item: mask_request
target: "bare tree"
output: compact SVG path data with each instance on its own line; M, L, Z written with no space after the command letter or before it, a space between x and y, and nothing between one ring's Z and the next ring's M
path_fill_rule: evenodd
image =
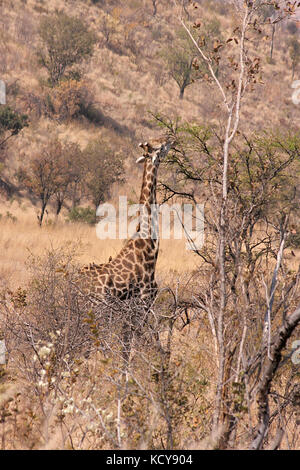
M254 300L253 289L265 293L266 314L256 320L264 329L260 356L262 363L266 360L269 365L259 369L260 385L260 397L266 405L268 394L278 365L277 361L286 342L299 322L299 314L295 314L289 328L285 319L282 327L276 330L271 323L274 319L274 297L278 282L277 277L281 269L281 283L284 277L283 249L295 214L296 180L291 185L291 205L287 204L284 189L279 181L273 186L277 177L285 178L284 169L296 165L299 144L297 137L283 140L273 135L265 140L256 141L244 135L244 142L247 148L246 153L241 148L241 112L244 96L259 79L261 69L259 56L252 58L247 43L250 34L262 34L258 27L261 5L260 1L234 2L240 24L226 41L216 46L216 55L220 48L224 49L224 62L227 56L230 64L229 71L220 78L214 68L215 58L206 53L183 16L179 16L180 23L193 43L201 60L205 62L213 84L220 97L223 124L220 131L199 126L190 126L190 142L195 141L194 154L202 155L204 166L195 166L186 148L178 149L173 161L177 168L179 186L174 188L167 183L163 185L168 196L181 195L195 201L197 190L196 184L207 184L208 203L214 210L209 209L205 219L208 228L213 230L215 241L209 236L210 248L195 251L202 259L203 273L209 280L207 284L202 280L201 287L195 297L195 302L208 315L217 358L217 371L214 410L212 420L212 433L220 447L226 447L234 438L237 422L236 414L243 408L232 398L237 395L236 386L241 387L239 392L241 403L247 397L250 408L257 390L254 384L250 394L248 388L251 381L245 370L247 362L252 365L258 351L251 343L249 335L250 312L259 311L263 306L261 294ZM283 303L277 299L276 313L285 305L285 312L292 309L297 297L295 290L299 282L299 272L293 278L289 289L281 294ZM258 428L265 426L253 445L261 448L269 426L267 413L260 410ZM268 274L268 256L274 257L277 261L272 281L268 288L264 275L258 275L261 269ZM268 184L273 188L282 187L282 194L277 196L277 202L281 208L281 213L276 214ZM264 225L264 236L254 242L255 229L260 220ZM255 160L264 166L258 181L254 175ZM294 14L295 1L286 8L286 15ZM235 60L232 53L226 56L227 47L235 48ZM179 134L172 124L165 121L170 131ZM268 154L273 162L262 161ZM238 168L244 159L245 171ZM277 162L275 172L273 166L274 158ZM184 181L185 191L179 188ZM240 307L245 302L246 312ZM280 155L274 151L277 144ZM281 20L281 10L276 21ZM190 182L190 193L188 189L186 182ZM257 199L259 186L262 191ZM245 380L239 381L242 373ZM175 9L180 7L175 1ZM249 187L252 194L249 200Z
M18 169L17 176L20 183L25 188L35 197L40 201L41 207L40 213L37 216L40 227L43 222L46 210L51 199L55 198L56 208L56 216L58 216L62 208L66 198L72 185L77 180L79 171L78 160L80 160L80 150L77 144L63 144L56 139L52 139L48 144L43 146L40 151L32 159L27 169L22 166Z

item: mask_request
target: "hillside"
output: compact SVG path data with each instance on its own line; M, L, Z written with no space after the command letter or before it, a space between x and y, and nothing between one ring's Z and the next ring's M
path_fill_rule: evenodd
M168 2L160 1L154 17L151 1L140 1L128 2L126 6L117 1L112 2L68 1L63 3L58 0L49 3L31 0L1 3L1 77L7 84L7 102L19 111L29 115L30 127L25 129L12 146L7 171L15 168L21 151L29 158L37 141L52 133L57 134L60 138L78 142L82 147L95 136L100 136L110 141L116 149L124 147L131 156L139 141L149 138L157 130L149 113L160 113L172 117L178 116L185 120L201 122L218 118L219 112L209 87L204 81L195 83L186 88L184 99L180 101L178 86L168 74L167 66L160 57L161 49L171 43L179 22ZM84 117L65 123L43 116L43 100L48 90L45 86L46 70L38 64L37 52L41 46L38 29L42 16L54 11L58 8L69 14L82 16L97 36L97 43L92 57L85 66L83 79L90 95L88 99L92 103L94 123ZM268 63L270 44L268 40L258 42L259 53L263 60L263 76L253 95L248 97L244 112L245 121L250 130L258 129L262 124L272 127L281 126L288 128L298 127L299 121L298 107L291 102L291 64L287 49L289 33L284 26L279 24L275 39L273 63ZM234 27L233 20L219 4L216 9L208 2L202 2L192 16L209 17L214 11L214 19L220 23L223 37L229 37ZM109 40L104 36L103 29L110 29ZM129 158L129 168L134 170Z

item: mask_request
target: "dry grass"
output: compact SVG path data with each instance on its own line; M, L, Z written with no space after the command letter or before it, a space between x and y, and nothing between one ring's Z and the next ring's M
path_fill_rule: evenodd
M44 254L47 249L73 245L78 254L78 263L83 264L94 262L99 263L107 262L108 258L117 254L122 246L123 240L101 240L97 238L95 227L80 223L65 223L63 215L56 224L50 223L55 219L49 213L44 225L41 229L38 225L35 210L29 203L20 205L15 202L11 204L0 204L0 212L3 216L0 222L0 277L8 279L11 287L15 288L25 283L27 279L26 261L31 253L37 256ZM191 270L196 266L195 255L186 249L184 240L161 240L160 253L158 260L157 272L159 278L167 279L171 273L178 274ZM18 220L14 221L6 217L7 211Z

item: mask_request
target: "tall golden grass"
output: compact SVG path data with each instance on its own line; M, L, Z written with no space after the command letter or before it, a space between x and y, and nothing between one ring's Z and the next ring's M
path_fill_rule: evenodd
M115 256L120 250L125 241L119 240L100 240L97 236L95 227L80 223L69 223L65 221L63 216L54 224L54 215L50 214L46 217L44 225L40 228L38 225L35 210L32 206L19 205L16 201L11 204L0 204L0 213L2 217L0 221L0 277L7 279L11 287L17 287L27 281L28 269L26 262L31 254L38 256L43 255L47 249L54 248L73 246L78 256L77 261L81 264L107 262L110 256ZM186 240L160 240L160 252L157 267L158 278L166 278L170 273L181 274L194 268L197 262L196 256L186 249ZM11 217L6 217L8 211ZM16 220L12 220L14 216Z

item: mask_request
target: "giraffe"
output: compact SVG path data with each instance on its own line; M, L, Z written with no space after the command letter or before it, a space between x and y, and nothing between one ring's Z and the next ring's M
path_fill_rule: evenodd
M159 245L156 192L157 176L159 165L174 145L174 141L167 137L162 137L151 141L138 144L143 150L143 155L137 159L136 163L144 162L144 171L139 202L141 211L140 222L134 235L128 240L115 258L110 258L108 262L100 265L92 264L82 267L81 272L87 281L88 291L94 298L103 297L108 294L121 300L127 299L133 296L140 298L149 308L153 302L157 293L157 285L155 279L155 270L159 249Z

